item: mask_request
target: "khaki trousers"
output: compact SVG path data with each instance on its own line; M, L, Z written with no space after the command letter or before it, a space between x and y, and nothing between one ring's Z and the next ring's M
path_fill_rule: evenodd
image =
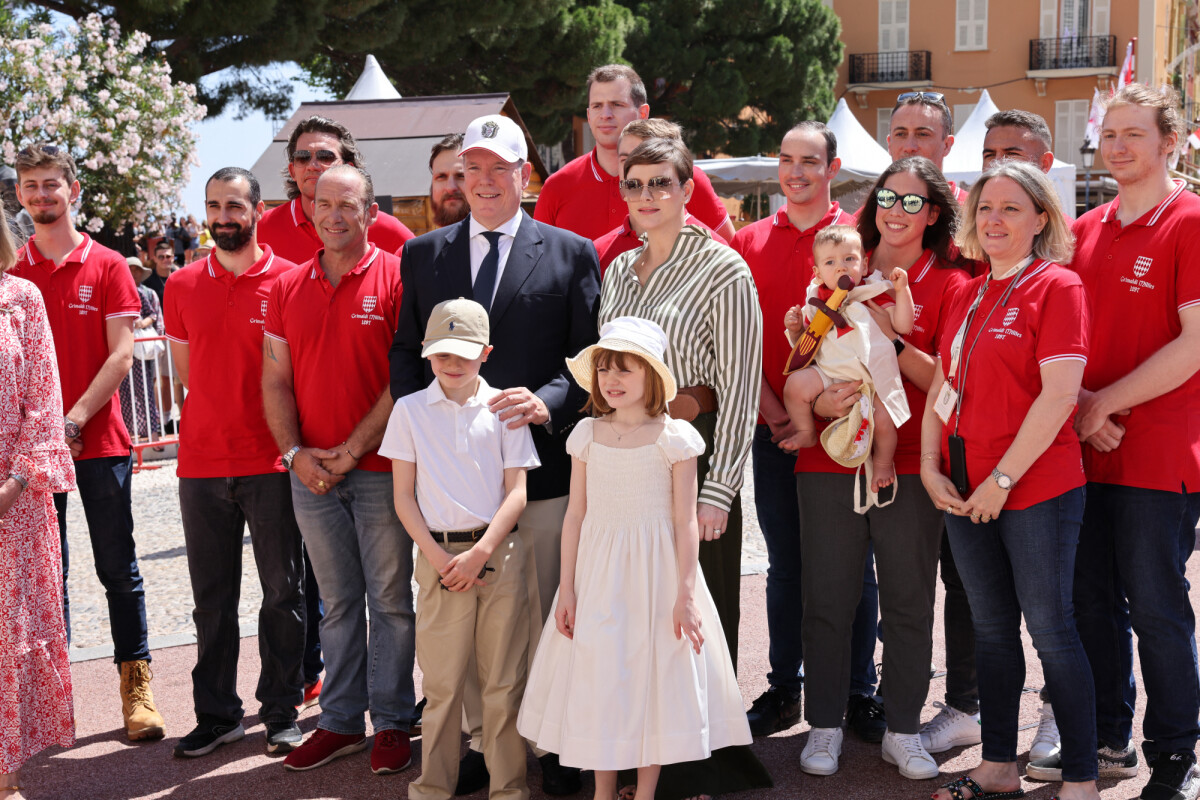
M552 605L558 588L561 565L561 531L568 503L568 496L528 502L518 522L518 532L524 551L525 577L528 597L529 635L525 670L532 663L544 624L553 611ZM483 753L481 742L483 717L478 685L474 683L468 673L463 702L463 731L471 736L470 749ZM545 751L533 747L536 757L545 756Z
M481 745L490 774L489 799L527 800L525 740L517 733L516 721L527 678L528 626L520 623L528 618L528 590L525 578L525 547L519 536L511 535L494 552L487 565L496 571L485 574L486 586L455 593L442 588L438 574L422 553L418 558L414 572L419 588L416 616L416 653L423 675L423 693L427 700L422 722L422 774L409 788L409 800L447 800L452 797L458 778L464 684L474 686L480 709ZM452 555L468 550L470 543L445 545Z

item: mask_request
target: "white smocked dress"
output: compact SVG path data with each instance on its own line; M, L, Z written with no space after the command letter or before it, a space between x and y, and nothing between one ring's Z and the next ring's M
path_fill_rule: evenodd
M587 463L587 510L582 524L575 579L577 604L574 638L570 640L557 631L553 617L546 622L531 670L518 720L518 732L544 750L558 754L563 765L590 769L613 770L705 759L713 749L752 743L750 731L716 608L698 567L695 596L704 643L698 656L686 638L675 639L672 616L678 583L672 508L672 464L702 454L704 441L690 424L669 418L655 443L633 448L616 448L593 442L594 419L581 420L566 442L569 454Z

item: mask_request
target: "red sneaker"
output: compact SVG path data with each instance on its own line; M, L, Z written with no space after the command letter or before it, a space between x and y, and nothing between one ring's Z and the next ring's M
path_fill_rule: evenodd
M300 747L292 751L284 760L284 767L293 771L304 771L322 766L340 757L364 750L366 746L366 738L364 734L339 734L319 728Z
M320 696L323 686L322 678L318 677L316 681L310 684L306 683L304 689L302 703L297 706L297 710L301 711L320 703Z
M387 774L400 772L412 764L410 738L408 733L393 729L386 729L375 733L374 738L374 743L371 755L371 769L376 774Z

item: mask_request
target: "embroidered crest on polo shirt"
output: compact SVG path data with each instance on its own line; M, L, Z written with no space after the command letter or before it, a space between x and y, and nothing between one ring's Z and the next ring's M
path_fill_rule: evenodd
M268 306L268 300L264 299L261 303L261 308L260 312L263 317L267 316Z
M1018 338L1023 338L1021 331L1016 330L1012 327L1018 318L1020 311L1020 307L1015 307L1007 309L999 325L989 328L988 332L994 334L994 338L998 341L1003 340L1008 337Z
M1137 293L1142 289L1154 290L1156 288L1154 284L1144 279L1149 272L1153 261L1152 257L1140 256L1136 258L1132 267L1133 277L1123 276L1119 278L1120 282L1128 285L1130 293Z
M914 320L919 319L921 315L923 309L923 305L919 304L914 304Z
M1006 327L1012 325L1015 321L1019 312L1019 307L1015 307L1008 310L1005 315L1003 323Z
M364 296L362 300L362 305L364 312L368 314L375 308L377 301L377 296Z
M498 124L493 121L487 121L482 126L481 135L482 133L483 138L490 139L495 138L498 133Z
M372 296L368 295L362 297L362 308L364 313L358 314L352 312L351 319L360 320L362 325L369 325L374 321L384 322L385 318L380 313L371 313L377 310L378 303L378 296Z
M92 311L99 311L98 307L88 303L93 298L93 287L89 285L79 285L77 288L77 295L80 302L67 304L69 309L78 310L80 315L85 315Z

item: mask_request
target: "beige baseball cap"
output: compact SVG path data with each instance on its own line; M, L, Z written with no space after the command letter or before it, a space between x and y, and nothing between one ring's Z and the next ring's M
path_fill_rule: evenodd
M426 327L426 337L422 344L422 358L441 353L456 355L469 360L478 359L489 344L490 331L488 313L479 303L462 297L440 303L433 309Z

